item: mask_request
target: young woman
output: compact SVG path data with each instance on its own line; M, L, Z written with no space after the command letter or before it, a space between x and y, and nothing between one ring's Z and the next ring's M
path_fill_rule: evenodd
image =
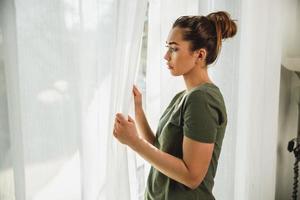
M175 95L161 117L156 134L154 135L148 123L142 107L142 97L138 89L134 86L133 91L135 106L135 113L136 123L129 115L127 120L120 112L116 114L113 134L120 142L129 146L152 165L148 179L145 194L145 200L211 200L215 199L212 193L217 166L227 122L226 109L222 94L217 86L213 83L208 74L207 67L216 60L221 48L222 40L236 35L237 27L235 23L226 12L220 11L204 16L182 16L175 21L166 42L168 50L164 56L171 74L175 76L183 76L187 89Z

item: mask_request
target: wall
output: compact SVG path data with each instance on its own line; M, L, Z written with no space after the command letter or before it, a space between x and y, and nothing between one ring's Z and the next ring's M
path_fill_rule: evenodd
M300 82L298 77L292 72L283 67L282 66L281 73L281 77L279 107L279 116L278 121L279 127L278 126L279 133L278 131L277 166L276 193L276 200L284 200L291 196L292 192L293 176L293 165L295 160L294 155L287 150L287 146L289 141L297 136L297 119L298 111L297 102L300 102L299 96L300 92Z
M300 80L295 73L283 67L281 68L280 88L279 106L278 129L277 159L276 188L276 200L284 200L290 198L292 194L293 184L293 178L294 174L293 170L295 159L293 153L288 152L287 147L289 141L297 136L298 116L298 108L297 103L300 102ZM283 30L283 40L282 57L284 61L287 58L300 58L300 41L299 36L300 26L299 22L300 16L300 0L292 0L285 3L282 9L282 16L284 29ZM299 186L297 191L300 191Z

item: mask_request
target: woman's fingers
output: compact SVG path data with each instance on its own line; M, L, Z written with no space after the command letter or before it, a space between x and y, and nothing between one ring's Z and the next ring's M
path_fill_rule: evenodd
M113 130L113 134L116 138L118 135L119 130L120 126L120 123L119 122L115 122L114 125ZM116 121L117 121L117 120L116 119Z
M116 118L119 123L119 125L121 125L126 121L128 120L122 115L124 114L118 113L116 115Z
M134 85L133 86L133 91L135 95L137 95L141 94L137 87Z
M115 122L113 130L113 135L116 136L117 132L116 134L117 128L116 129L116 124Z
M130 122L134 122L134 119L130 116L128 114L128 121Z
M132 90L135 97L137 94L137 90L135 86L133 86L133 90Z
M118 131L119 127L121 124L120 125L120 120L117 118L120 116L116 116L114 122L113 133L116 137L116 132Z
M115 121L115 123L120 123L120 122L116 116Z

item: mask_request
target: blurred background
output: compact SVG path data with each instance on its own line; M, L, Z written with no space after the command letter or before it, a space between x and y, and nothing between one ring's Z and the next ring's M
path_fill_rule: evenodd
M229 200L289 200L299 187L293 184L297 178L294 169L300 158L296 159L300 141L298 128L300 95L300 82L297 71L300 71L300 0L217 0L43 0L0 0L0 200L142 200L149 168L149 164L129 149L117 142L112 136L112 129L115 112L120 112L134 116L131 90L134 83L143 92L143 107L153 131L155 132L160 116L173 96L185 87L182 77L171 77L163 58L166 39L173 22L181 15L206 15L211 12L222 10L229 12L238 25L238 31L236 36L223 42L221 53L216 63L209 67L209 74L224 96L228 114L228 124L215 180L214 192L216 199ZM290 153L286 147L293 138L294 145Z

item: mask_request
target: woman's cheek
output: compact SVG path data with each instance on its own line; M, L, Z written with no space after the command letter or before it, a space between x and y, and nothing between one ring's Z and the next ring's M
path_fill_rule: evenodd
M178 61L180 61L179 57L175 52L173 56L172 57L173 63L176 67L179 63Z

